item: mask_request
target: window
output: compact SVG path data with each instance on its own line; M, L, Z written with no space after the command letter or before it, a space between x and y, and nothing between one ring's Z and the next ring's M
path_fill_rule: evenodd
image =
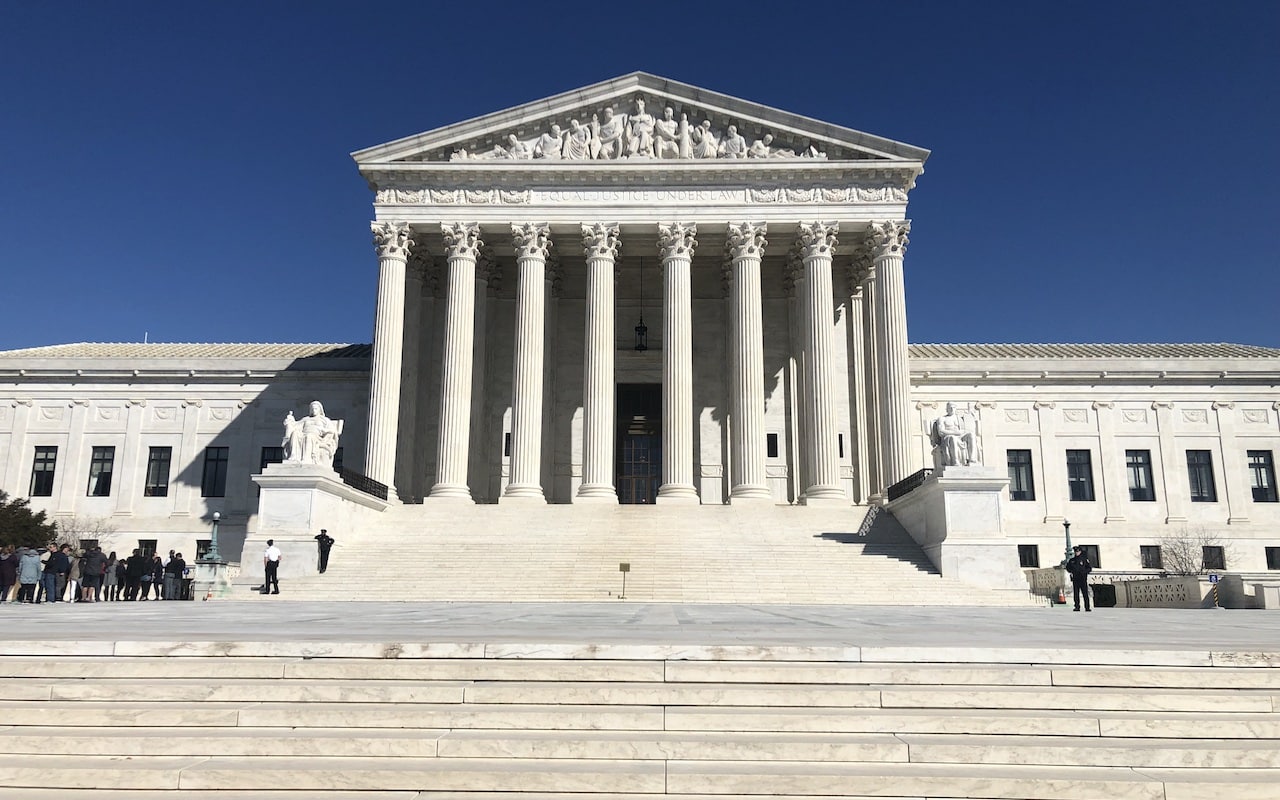
M1100 552L1098 546L1090 544L1079 545L1082 549L1084 554L1089 561L1093 568L1097 569L1101 567L1100 558Z
M284 459L283 447L262 447L261 450L259 472L264 472L269 465L283 463Z
M1038 568L1040 564L1038 550L1038 545L1032 544L1019 544L1018 547L1020 566L1024 568Z
M766 437L766 442L767 458L777 458L779 451L779 437L777 433L768 433Z
M341 472L343 468L343 447L339 446L335 451L333 463L333 467L336 472Z
M110 495L115 447L111 446L94 446L92 450L91 462L88 480L87 496L94 497L105 497Z
M202 497L225 497L226 482L229 453L229 447L207 447L205 451L205 457L202 480Z
M1276 481L1272 451L1268 450L1247 450L1251 480L1253 500L1257 502L1277 502Z
M166 497L168 492L171 464L172 447L150 447L149 451L144 492L144 497Z
M82 548L87 551L95 547L99 546L99 540L95 539L83 538L78 541L79 548Z
M1140 548L1141 567L1145 569L1163 569L1161 546L1143 545Z
M838 457L843 459L845 455L844 444L844 440L843 433L838 433Z
M511 445L512 435L509 431L504 434L503 457L511 457Z
M1217 502L1216 491L1211 454L1210 450L1186 450L1191 502Z
M138 547L143 557L150 559L155 555L157 548L157 540L153 539L138 539Z
M196 542L195 561L203 560L206 556L211 546L211 539L198 539Z
M1266 557L1267 570L1280 570L1280 547L1265 547Z
M1224 546L1203 546L1202 551L1203 567L1207 570L1226 570Z
M1070 501L1091 501L1095 500L1091 463L1091 450L1066 450Z
M35 451L29 496L34 497L47 497L52 496L56 469L57 451L57 446L36 446Z
M1125 450L1129 485L1130 500L1137 502L1150 502L1155 500L1155 494L1152 479L1152 467L1150 450Z
M1008 473L1010 481L1010 499L1014 501L1035 501L1035 494L1031 450L1027 449L1013 450L1007 450Z

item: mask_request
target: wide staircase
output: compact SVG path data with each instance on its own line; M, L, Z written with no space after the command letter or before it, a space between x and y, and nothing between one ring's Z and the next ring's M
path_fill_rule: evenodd
M1108 800L1275 800L1280 794L1280 668L1196 665L1156 666L1074 663L953 663L845 661L779 648L724 647L676 657L664 646L585 647L577 654L539 655L513 645L423 645L418 653L368 643L339 656L307 643L231 643L188 657L131 654L200 651L174 643L125 642L114 645L115 657L53 656L33 644L24 655L0 656L0 798L254 800L445 798L568 800L675 797L696 800L724 797ZM1122 652L1096 660L1143 659L1150 654Z
M1024 591L989 591L942 577L892 515L855 507L827 508L702 506L697 508L662 506L397 505L351 530L330 530L337 539L326 574L288 580L280 598L308 599L556 601L593 601L624 597L628 599L648 601L911 605L1025 605L1035 602Z

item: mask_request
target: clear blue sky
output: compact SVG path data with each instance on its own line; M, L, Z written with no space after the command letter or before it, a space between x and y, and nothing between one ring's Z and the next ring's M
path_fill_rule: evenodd
M215 2L0 0L0 349L79 341L248 341L371 341L377 265L368 234L372 197L347 153L639 69L933 150L911 200L912 240L906 259L910 337L913 342L1102 341L1228 341L1280 346L1280 2L971 2L590 4Z

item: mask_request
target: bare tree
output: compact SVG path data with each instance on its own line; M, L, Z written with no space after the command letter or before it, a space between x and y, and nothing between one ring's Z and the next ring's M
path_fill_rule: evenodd
M1160 544L1160 554L1164 571L1171 575L1188 576L1203 574L1217 568L1206 566L1205 559L1206 548L1218 548L1222 551L1223 569L1234 559L1231 543L1217 532L1199 526L1190 528L1184 527L1179 531L1162 537Z
M109 550L118 529L106 517L91 517L72 516L57 520L57 543L62 544L70 544L74 550L78 550L84 540L96 540L99 547L105 551Z

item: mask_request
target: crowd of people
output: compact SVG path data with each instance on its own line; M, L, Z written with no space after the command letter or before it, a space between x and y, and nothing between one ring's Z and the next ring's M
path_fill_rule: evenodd
M114 551L105 555L97 545L84 549L75 549L69 544L49 544L45 552L35 548L7 546L0 550L0 601L14 603L140 601L182 598L188 567L181 553L170 552L168 558L134 549L128 558L118 558Z

